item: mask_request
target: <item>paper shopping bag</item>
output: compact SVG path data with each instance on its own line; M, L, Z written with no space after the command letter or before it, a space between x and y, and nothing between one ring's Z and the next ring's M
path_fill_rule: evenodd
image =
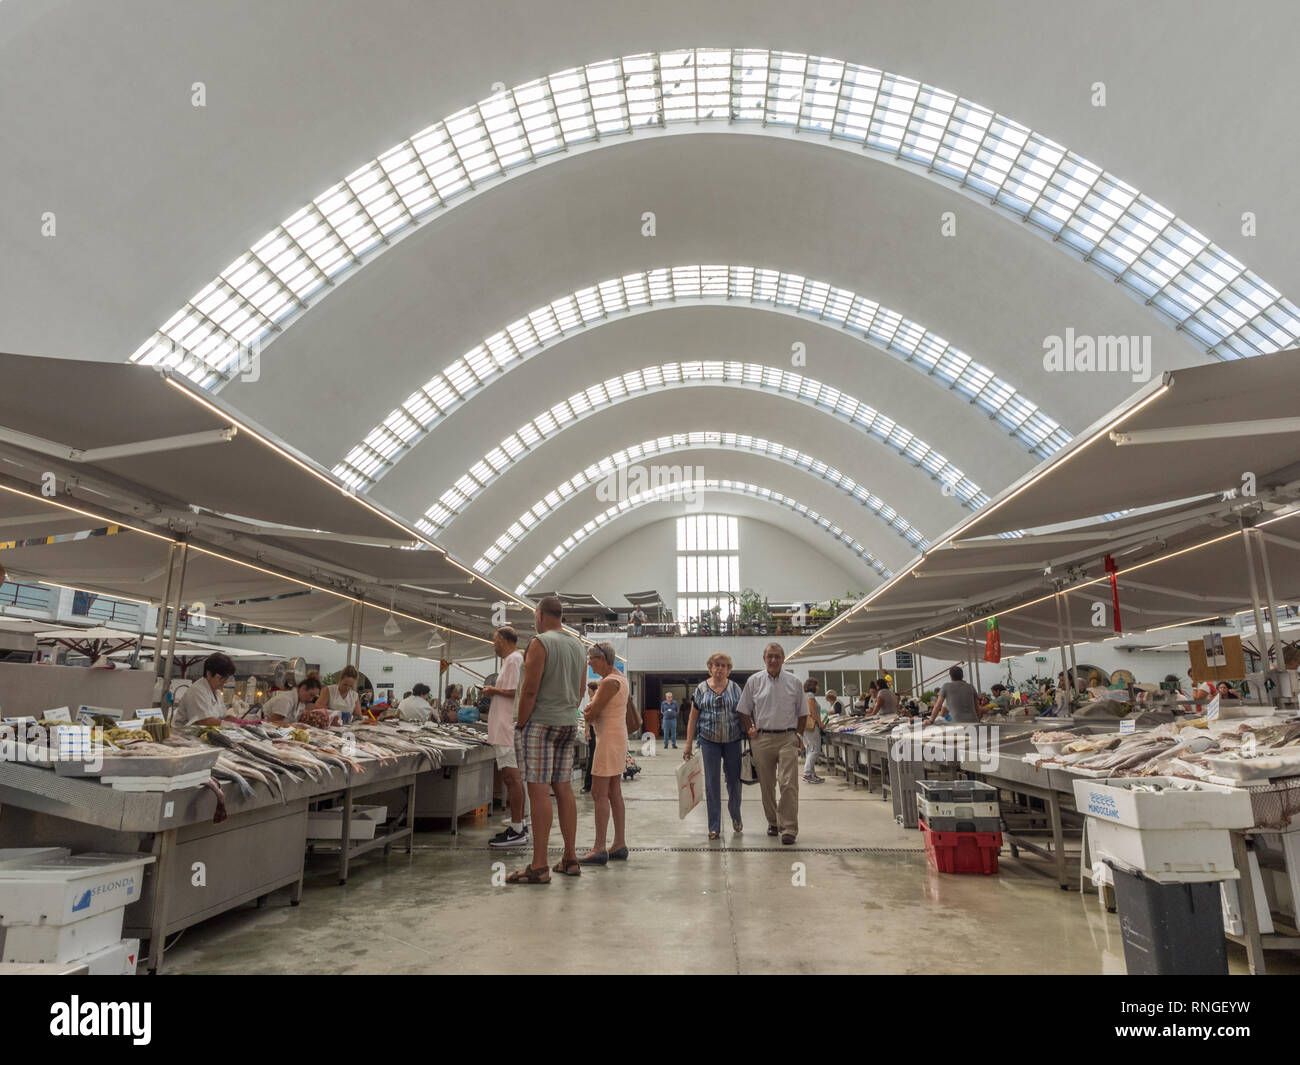
M679 818L685 818L704 796L704 782L702 758L701 752L697 749L689 760L685 760L677 767L676 771L679 805Z

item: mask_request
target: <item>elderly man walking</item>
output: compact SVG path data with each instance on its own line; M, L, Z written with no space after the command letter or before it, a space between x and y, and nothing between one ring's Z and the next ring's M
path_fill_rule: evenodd
M791 673L782 669L786 654L780 644L770 643L764 650L765 671L753 674L746 682L736 711L750 740L770 837L780 835L783 845L793 845L798 834L798 797L799 761L805 750L803 738L807 715L802 683Z

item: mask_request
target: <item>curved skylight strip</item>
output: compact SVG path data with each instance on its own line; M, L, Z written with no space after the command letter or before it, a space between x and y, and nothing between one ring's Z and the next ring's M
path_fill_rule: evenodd
M740 131L801 138L859 152L948 185L1020 221L1120 284L1218 359L1240 358L1294 347L1300 339L1300 308L1163 206L1083 157L1002 115L948 91L863 65L798 53L757 49L697 48L609 59L549 75L494 95L415 134L332 186L262 238L191 299L130 357L130 361L173 366L206 387L220 387L238 373L248 345L265 345L348 273L454 205L523 170L640 134Z
M516 461L568 427L597 412L648 393L679 387L716 386L756 390L803 403L867 433L901 455L943 485L943 491L974 512L991 499L965 474L913 433L858 399L815 380L782 369L750 363L705 361L655 365L613 377L577 392L521 426L461 476L416 523L416 527L431 537L445 530L470 503Z
M659 437L622 449L588 466L551 490L518 517L491 545L472 566L478 572L488 574L531 532L566 502L629 466L660 454L706 449L746 452L772 458L819 477L867 508L917 551L927 551L930 541L883 500L843 473L817 458L781 444L748 435L714 431L697 431Z
M990 414L999 425L1035 455L1044 459L1072 440L1071 434L994 372L921 325L854 292L796 274L737 265L692 265L633 273L605 281L552 301L506 326L448 365L366 435L332 471L357 490L368 490L452 411L509 371L580 331L649 310L677 307L689 302L750 306L793 314L843 331L891 355Z
M612 521L642 506L690 492L719 491L750 496L779 504L809 519L868 564L886 581L893 576L893 572L843 529L811 508L777 492L750 483L716 479L698 479L693 481L660 486L625 499L587 522L554 547L516 588L516 595L522 595L550 573L562 559L591 535Z

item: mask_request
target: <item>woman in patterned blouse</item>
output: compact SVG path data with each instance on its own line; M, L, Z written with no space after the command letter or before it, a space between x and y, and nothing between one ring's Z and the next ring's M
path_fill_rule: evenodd
M683 759L691 759L695 737L699 736L704 770L706 807L710 840L720 839L720 769L725 776L729 810L735 833L742 833L740 772L742 729L736 710L741 694L739 686L728 679L733 663L727 654L715 653L707 660L710 677L699 684L692 695Z

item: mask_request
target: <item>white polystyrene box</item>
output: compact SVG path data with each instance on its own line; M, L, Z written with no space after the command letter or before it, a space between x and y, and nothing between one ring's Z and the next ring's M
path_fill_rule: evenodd
M124 939L79 960L88 966L89 976L135 975L139 959L140 939Z
M1089 841L1095 856L1101 860L1109 859L1125 870L1140 873L1148 879L1161 883L1219 881L1239 878L1233 859L1229 832L1225 829L1140 830L1123 825L1094 819L1090 824Z
M1101 824L1114 824L1145 830L1236 829L1252 827L1254 820L1249 793L1244 790L1197 781L1194 791L1182 789L1188 781L1162 777L1141 777L1137 778L1080 779L1073 782L1077 809ZM1158 784L1178 789L1159 792L1132 791L1130 785Z
M40 860L19 866L0 869L0 924L67 924L133 903L141 897L145 866L156 860L150 855L88 853Z
M0 928L0 962L47 962L62 963L77 960L120 941L125 908L119 907L84 919L66 924L17 924Z

